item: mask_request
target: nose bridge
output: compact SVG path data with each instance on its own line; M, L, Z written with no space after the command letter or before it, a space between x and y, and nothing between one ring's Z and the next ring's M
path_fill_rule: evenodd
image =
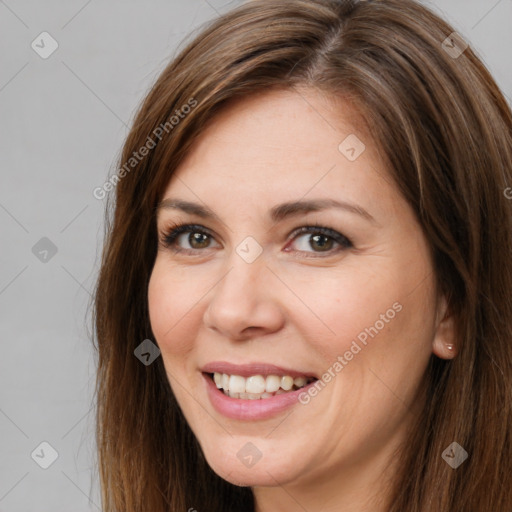
M260 292L264 291L264 285L269 279L265 280L263 275L266 268L264 258L261 256L254 261L248 262L238 254L236 250L233 250L231 255L227 262L227 270L223 277L214 288L213 293L213 299L218 303L231 300L235 301L233 305L239 305L238 309L247 309L253 306L259 300Z
M247 236L240 242L234 246L227 260L228 272L218 285L218 291L224 293L237 295L239 293L243 301L254 296L256 294L249 294L251 290L256 291L257 285L265 283L264 274L268 271L266 264L267 255L262 245L252 236Z
M266 267L266 260L262 252L253 260L254 253L249 241L247 246L243 242L233 250L227 262L227 269L218 283L212 289L209 303L205 312L204 321L207 326L223 333L226 337L235 338L242 336L242 332L248 327L268 330L277 329L281 321L280 317L279 306L269 287L270 272ZM248 254L252 254L249 259Z

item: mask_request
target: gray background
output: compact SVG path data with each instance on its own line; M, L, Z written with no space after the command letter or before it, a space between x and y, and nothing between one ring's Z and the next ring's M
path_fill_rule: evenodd
M238 3L224 0L72 1L0 0L0 159L1 163L0 216L1 239L0 264L0 329L2 345L0 369L0 512L36 511L77 512L100 510L99 488L95 466L93 390L95 364L88 325L87 307L97 274L101 247L104 201L95 199L91 193L115 170L116 160L136 107L187 33ZM436 0L432 5L466 38L488 66L508 99L512 98L512 0ZM60 46L48 59L42 59L30 45L44 31L50 33ZM50 449L38 446L45 440L58 452L58 458L45 470L35 463L51 462ZM52 253L43 236L49 239L58 252ZM43 50L50 48L47 38Z

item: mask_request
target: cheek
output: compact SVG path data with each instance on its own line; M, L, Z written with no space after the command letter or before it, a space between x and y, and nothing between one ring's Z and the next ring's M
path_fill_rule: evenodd
M191 350L191 342L194 331L199 324L195 315L197 308L197 302L201 295L196 293L193 280L179 280L179 272L172 272L157 259L148 286L148 303L151 326L157 342L164 356L185 354Z
M428 261L417 261L407 266L398 257L390 258L376 258L361 266L344 266L339 269L304 269L299 278L288 275L287 280L300 302L290 296L293 322L302 333L309 333L308 338L327 367L333 364L339 356L347 353L347 359L357 359L362 363L369 358L374 361L376 357L384 364L403 364L405 370L408 364L416 364L418 353L424 360L430 352L433 333L434 297L433 277L425 279L429 274Z
M384 268L371 272L367 269L345 267L338 269L306 269L301 273L300 278L288 276L287 281L300 301L290 296L288 307L293 319L301 332L310 334L310 339L314 339L315 350L328 362L350 349L352 342L356 339L363 348L366 341L379 337L383 332L389 332L394 324L398 325L403 307L402 302L403 293L401 283L385 277L390 275Z

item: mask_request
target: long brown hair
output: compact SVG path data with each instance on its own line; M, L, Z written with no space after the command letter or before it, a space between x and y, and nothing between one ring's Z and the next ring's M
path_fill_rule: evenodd
M155 208L172 174L205 126L229 100L274 88L311 87L333 98L349 97L357 106L391 172L392 178L415 212L433 252L438 285L445 294L456 325L457 356L449 362L432 356L426 379L428 383L427 404L401 454L402 462L389 512L504 512L512 509L512 210L506 191L512 184L512 116L509 106L481 60L454 35L452 27L414 0L279 0L253 0L211 22L168 64L143 102L124 146L115 180L115 204L107 202L104 246L94 305L95 334L98 353L97 392L97 441L104 512L254 511L252 490L225 482L211 470L170 389L161 358L146 367L134 355L134 350L145 338L154 340L148 316L147 288L157 249ZM452 469L440 455L455 440L470 456L458 469ZM138 152L144 145L149 149L144 156Z

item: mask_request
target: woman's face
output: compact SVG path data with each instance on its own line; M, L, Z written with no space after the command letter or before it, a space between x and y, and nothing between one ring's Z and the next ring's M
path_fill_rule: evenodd
M174 393L213 470L228 481L245 486L286 486L303 490L314 482L327 488L334 474L344 475L347 481L362 473L368 482L378 478L420 406L415 397L432 351L445 358L444 300L437 300L430 250L412 211L389 177L371 138L359 128L357 113L344 101L334 106L313 90L273 91L236 102L216 117L169 181L157 218L158 232L166 236L174 224L194 224L176 236L168 247L160 246L148 288L151 325ZM319 379L300 390L294 390L312 378Z

